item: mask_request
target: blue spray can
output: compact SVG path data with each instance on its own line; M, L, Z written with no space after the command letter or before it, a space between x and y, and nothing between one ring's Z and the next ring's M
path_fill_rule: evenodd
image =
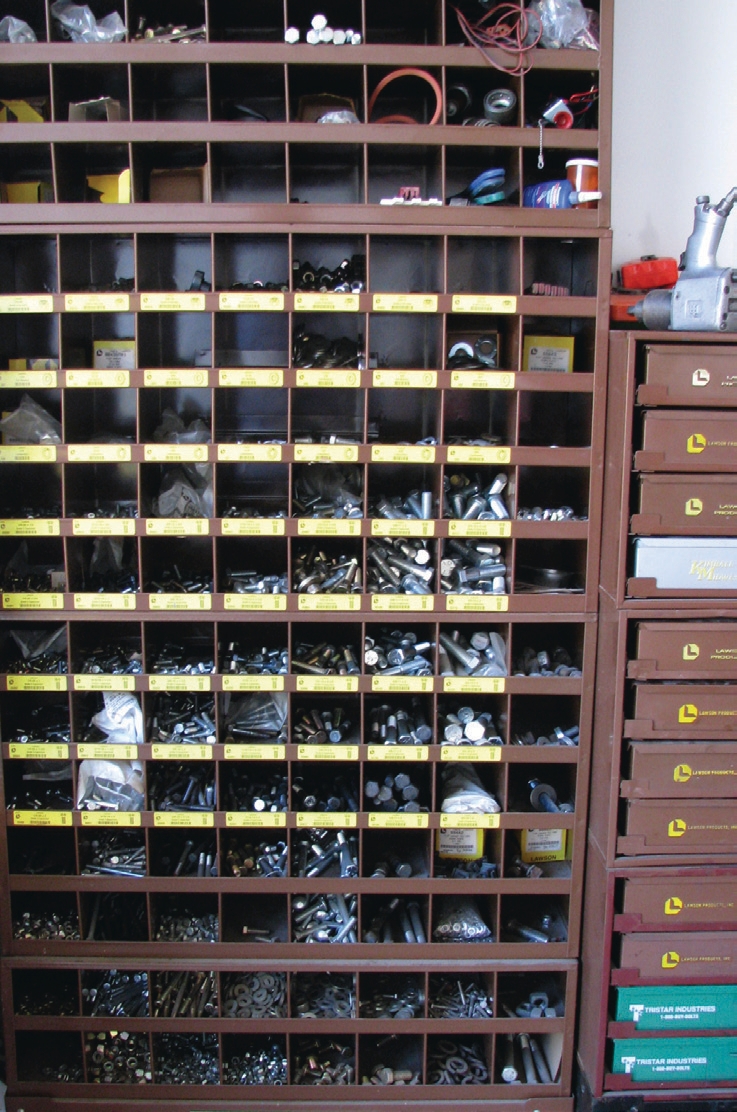
M569 181L564 179L545 182L525 187L523 194L523 206L535 208L562 209L601 199L602 193L598 191L577 191Z

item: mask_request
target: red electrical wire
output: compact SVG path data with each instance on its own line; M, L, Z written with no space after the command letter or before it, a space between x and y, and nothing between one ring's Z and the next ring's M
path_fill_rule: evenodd
M528 72L531 66L526 55L539 43L542 33L541 20L531 21L522 1L506 0L496 6L475 23L471 22L459 9L455 8L460 27L467 40L480 51L493 67L510 76L519 76ZM509 65L501 64L489 55L488 49L497 49L509 56ZM526 42L528 35L535 26L530 41Z

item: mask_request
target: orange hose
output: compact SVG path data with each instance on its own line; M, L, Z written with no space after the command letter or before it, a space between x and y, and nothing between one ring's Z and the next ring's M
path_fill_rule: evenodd
M443 104L442 91L438 81L429 73L421 68L405 67L393 71L381 79L371 95L368 106L368 121L378 123L407 123L416 125L417 121L412 118L401 115L391 115L382 117L375 121L371 121L371 117L377 98L389 83L397 79L408 76L414 76L426 81L435 92L436 104L435 112L428 126L437 124L441 116Z

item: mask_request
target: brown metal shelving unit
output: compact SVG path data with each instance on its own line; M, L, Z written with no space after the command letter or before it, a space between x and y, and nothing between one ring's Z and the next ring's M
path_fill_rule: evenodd
M0 46L6 96L48 98L46 122L4 125L0 181L19 166L48 189L50 204L3 204L0 237L0 410L10 413L26 392L60 420L60 444L1 444L0 560L4 568L23 544L31 561L60 568L51 590L0 592L0 716L5 823L0 835L2 1012L6 1030L9 1112L65 1112L89 1100L108 1109L228 1110L255 1102L263 1111L444 1106L571 1112L585 839L596 654L610 266L609 208L612 0L600 0L601 51L533 51L528 74L506 78L463 41L451 4L425 0L400 13L382 0L358 0L327 15L362 31L360 47L285 45L284 27L307 24L313 11L293 0L266 0L247 15L227 0L153 4L156 17L206 25L202 44L78 44L60 41L47 0L26 4L38 44ZM304 676L292 667L279 677L231 675L222 664L229 641L284 650L291 662L302 639L344 640L359 649L375 632L400 627L436 645L440 634L494 630L506 644L506 677L449 683L433 650L431 676ZM142 706L146 742L117 756L143 762L144 811L111 814L97 827L90 811L8 808L32 760L69 768L75 800L81 761L104 756L84 741L91 714L115 690L133 693ZM220 1009L200 1018L90 1016L83 988L112 968L149 973L214 972L220 1002L234 973L283 973L288 990L283 1012L263 1019L234 1018ZM295 579L298 556L308 545L354 554L366 585L369 539L387 534L427 541L437 569L428 595L300 594ZM503 84L517 92L517 117L505 127L428 126L434 99L423 84L387 103L419 120L401 127L366 121L369 97L381 76L403 65L428 69L443 91L463 80L476 96ZM156 811L150 793L155 772L172 760L207 768L221 800L236 769L284 770L289 809L264 817L215 807L204 815ZM465 816L497 870L489 879L441 877L434 841L441 826L441 771L461 756L469 759L501 806L500 815ZM293 858L315 815L300 808L298 776L324 777L338 769L355 785L359 810L331 814L331 826L356 836L358 877L299 877ZM293 504L298 475L312 460L357 468L365 516L341 520L300 518ZM504 595L452 593L441 580L440 563L454 537L499 543L509 572ZM598 157L603 200L596 209L541 212L521 207L522 185L564 175L567 157ZM502 470L508 477L510 521L461 523L441 515L444 485L454 472L492 478ZM157 742L151 726L161 694L190 692L214 698L215 744L180 747ZM294 938L298 897L313 893L357 897L356 943L308 946ZM287 742L243 745L228 733L227 709L234 695L283 690L288 700ZM189 463L212 468L213 516L160 520L153 509L164 468ZM122 1031L145 1040L152 1076L139 1085L94 1083L91 1033ZM512 191L505 205L413 208L378 205L406 184L444 201L490 165L504 166ZM213 1035L218 1085L164 1084L160 1035ZM381 702L408 705L417 697L434 733L430 743L392 753L370 744L370 710ZM301 976L353 977L355 1002L351 1019L300 1018L292 996ZM67 642L67 673L17 675L9 630L62 628ZM593 127L544 132L545 171L537 169L540 101L596 84L601 93ZM503 744L461 753L439 743L440 718L452 702L492 710ZM351 1047L356 1080L348 1086L296 1084L297 1060L306 1037ZM366 256L366 283L358 293L303 296L290 277L299 259L332 268L351 254ZM82 875L92 837L126 830L145 847L145 876ZM365 782L397 765L418 780L424 812L377 817L362 804ZM313 703L349 707L353 731L340 755L295 743L297 715ZM295 366L293 342L300 326L352 339L363 352L360 367L334 369ZM229 839L272 836L287 843L286 877L229 876ZM494 1002L492 1019L443 1020L432 1017L441 978L479 977ZM379 905L394 897L416 899L428 943L362 942ZM415 1017L380 1021L362 1013L379 974L416 977L425 1001ZM477 1044L488 1076L475 1086L428 1084L428 1063L443 1041ZM494 938L474 945L432 941L444 897L473 897ZM119 537L140 590L98 594L89 587L89 561L95 541ZM286 1085L226 1085L228 1058L273 1041L287 1060ZM565 831L570 852L536 878L516 876L511 864L527 831ZM518 654L536 639L558 640L578 659L581 677L513 675ZM524 338L549 332L576 337L571 374L524 372ZM175 877L162 862L164 847L191 834L210 838L220 876ZM123 677L83 673L85 653L124 634L141 646L142 673ZM156 674L155 655L171 639L196 641L214 661L214 672L190 677ZM333 128L299 120L300 97L350 91L361 123ZM150 171L199 168L203 201L189 204L149 202ZM432 492L434 517L420 523L371 517L376 497L416 487ZM492 332L498 334L498 368L450 370L445 357L453 341ZM155 941L162 914L217 914L214 942ZM210 444L155 444L153 433L167 405L209 425ZM69 721L70 743L29 744L16 738L25 715L53 706ZM238 560L287 576L284 595L237 594L227 578ZM211 592L171 595L149 586L170 558L213 579ZM87 939L105 897L122 900L141 937ZM22 913L52 907L75 921L80 938L25 938ZM130 204L93 203L84 177L130 170ZM534 920L548 908L565 924L562 938L546 943L515 940L509 919ZM412 1089L360 1084L381 1054L420 1073ZM133 369L92 370L92 346L101 339L135 341ZM120 100L124 119L70 124L68 104L103 95ZM576 804L574 813L542 814L528 802L532 775L549 781ZM525 1083L519 1033L534 1035L550 1065L551 1083ZM411 878L371 876L387 846L405 850L418 865ZM526 564L563 570L574 591L529 591ZM549 734L556 725L579 727L579 745L515 746L516 733ZM513 1008L537 986L558 1004L556 1017L520 1017ZM573 521L518 520L517 510L546 500L575 509ZM265 111L270 123L230 119L239 99ZM273 929L275 942L243 941L242 926L256 922ZM135 517L95 517L99 504L134 503ZM120 4L129 39L144 9L138 0ZM43 1012L41 987L64 994L71 1007ZM532 295L534 280L569 285L569 296ZM227 516L239 497L262 507L261 517ZM304 444L337 430L353 444ZM512 1047L521 1085L502 1080ZM31 357L49 364L19 369L8 362ZM257 279L285 289L243 290ZM189 290L198 270L210 288ZM36 872L33 853L52 858Z

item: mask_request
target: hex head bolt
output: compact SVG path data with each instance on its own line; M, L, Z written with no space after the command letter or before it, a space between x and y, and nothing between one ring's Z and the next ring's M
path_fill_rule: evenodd
M557 794L554 788L550 785L543 783L535 778L528 780L528 785L531 789L530 800L533 809L550 813L560 813L561 809L557 803Z
M504 1064L501 1072L502 1080L507 1084L519 1083L519 1077L515 1062L514 1034L508 1033L505 1037L506 1042L505 1049Z
M529 1036L525 1033L521 1033L517 1036L519 1042L526 1082L528 1084L535 1085L539 1083L530 1047L530 1043Z
M529 1047L541 1084L552 1084L553 1080L548 1066L541 1049L534 1038L529 1037Z
M446 634L440 632L439 637L439 641L448 654L453 657L471 672L480 664L480 657L478 653L472 650L464 650L459 644Z

